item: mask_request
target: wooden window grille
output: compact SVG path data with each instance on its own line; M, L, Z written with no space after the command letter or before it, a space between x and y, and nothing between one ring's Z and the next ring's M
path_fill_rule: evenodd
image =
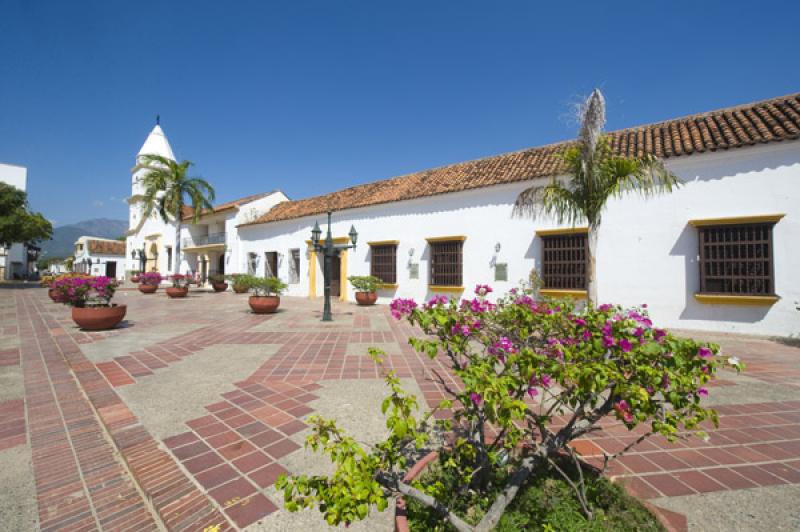
M454 286L458 287L462 286L463 280L462 276L463 268L463 241L458 240L456 241L445 241L431 242L430 281L430 285L441 286Z
M300 267L300 249L291 249L290 252L291 261L290 262L290 271L289 280L290 284L295 284L299 283Z
M724 225L699 227L700 287L700 293L717 294L750 295L775 295L773 253L772 230L774 223Z
M542 236L543 248L542 274L543 288L548 289L560 289L583 290L587 289L587 271L588 241L587 234L583 233L575 234L559 234Z
M397 245L393 244L371 245L371 254L370 275L379 278L385 284L397 284Z

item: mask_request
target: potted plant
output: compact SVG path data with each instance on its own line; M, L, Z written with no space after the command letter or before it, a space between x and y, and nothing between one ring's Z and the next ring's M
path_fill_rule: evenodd
M276 312L280 304L280 295L287 286L286 284L276 277L262 278L250 277L248 286L254 293L249 298L249 304L253 312L257 314L272 313Z
M135 283L139 283L140 279L140 272L136 270L132 270L134 271L131 271L130 279L132 283L137 284Z
M649 437L658 435L671 442L694 435L706 439L706 429L717 425L717 413L701 403L718 368L742 369L738 358L719 356L719 346L673 335L653 324L645 308L624 308L616 305L576 306L572 300L537 302L528 288L514 290L493 302L485 298L492 288L479 284L471 301L437 296L422 305L410 299L393 300L390 312L420 332L408 342L417 351L449 367L454 382L450 394L430 411L422 412L415 396L405 391L397 374L382 364L386 356L379 349L369 348L369 354L385 371L388 395L381 405L388 431L383 440L364 445L331 420L312 415L307 421L312 431L305 441L311 449L328 456L333 466L326 475L281 477L276 484L290 512L315 506L331 526L365 519L373 506L382 511L395 496L407 502L407 524L418 530L455 529L464 532L492 530L659 530L656 518L602 477L609 464ZM579 441L606 427L626 446L613 453L581 459Z
M56 301L55 292L51 285L55 281L56 277L51 275L44 275L40 281L40 285L48 288L48 295L52 301Z
M238 294L247 293L249 289L249 282L252 278L252 276L244 274L232 274L225 277L232 282L234 292Z
M366 306L367 305L374 305L377 300L377 291L382 280L373 276L350 276L348 279L356 291L355 295L358 305Z
M190 277L182 274L174 274L168 277L172 284L173 285L165 289L169 298L184 298L188 295L189 287Z
M139 291L145 294L151 294L156 292L163 278L159 272L146 272L139 275Z
M101 330L110 329L117 325L124 317L126 313L126 305L117 305L110 302L118 285L115 279L104 276L95 277L79 276L68 276L56 280L51 284L56 291L58 301L72 307L72 318L79 327L86 330Z
M211 283L212 287L215 292L222 292L227 291L228 285L225 281L225 276L221 274L214 274L209 276L209 280Z

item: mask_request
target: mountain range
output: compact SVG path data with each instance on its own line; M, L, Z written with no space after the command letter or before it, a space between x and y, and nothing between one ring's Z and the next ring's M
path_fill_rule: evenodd
M128 229L128 222L124 220L119 220L104 218L96 218L54 228L52 239L41 243L39 246L42 250L42 258L47 259L65 257L73 254L75 241L82 236L92 236L113 239L123 236Z

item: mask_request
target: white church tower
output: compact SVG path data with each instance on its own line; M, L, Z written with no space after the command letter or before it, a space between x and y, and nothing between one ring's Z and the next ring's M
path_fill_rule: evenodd
M129 228L126 240L126 262L128 271L157 271L165 275L175 272L178 259L175 254L177 224L175 222L165 223L155 211L148 219L144 219L144 205L142 201L144 190L141 180L146 173L142 159L142 155L156 155L175 160L171 147L157 117L157 123L150 133L136 156L136 163L132 170L131 195L128 199L129 207Z

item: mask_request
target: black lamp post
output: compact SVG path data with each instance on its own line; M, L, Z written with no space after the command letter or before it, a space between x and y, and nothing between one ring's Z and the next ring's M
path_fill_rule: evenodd
M351 249L355 249L358 235L354 227L352 225L349 234L352 245L348 244L334 245L331 229L331 219L332 211L327 211L328 223L327 234L324 243L320 243L321 231L317 221L312 231L312 243L315 251L323 254L324 262L323 272L324 280L324 307L322 321L332 321L331 307L330 298L332 258L339 255L342 250Z

